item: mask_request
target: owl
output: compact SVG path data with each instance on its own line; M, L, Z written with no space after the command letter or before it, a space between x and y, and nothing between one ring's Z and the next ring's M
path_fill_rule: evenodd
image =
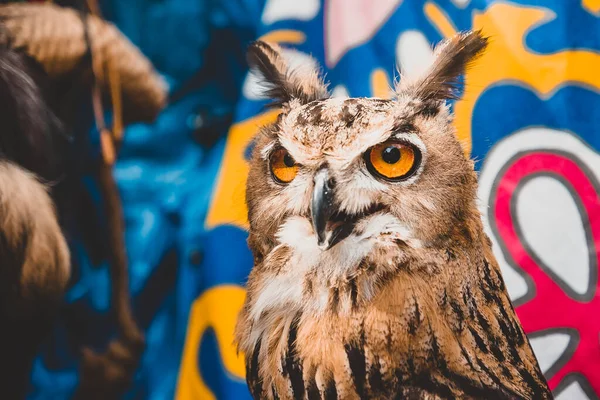
M396 86L394 98L331 98L319 73L306 65L291 70L278 47L259 41L252 44L247 54L251 67L262 76L267 93L281 110L276 122L263 128L255 139L246 192L250 228L248 242L254 256L254 265L247 282L247 296L236 327L236 342L245 355L247 382L254 399L550 399L551 393L510 301L489 239L484 232L476 201L477 178L472 161L466 158L454 130L448 100L458 97L463 71L485 50L488 40L478 32L464 32L436 46L433 64L421 75L401 78Z

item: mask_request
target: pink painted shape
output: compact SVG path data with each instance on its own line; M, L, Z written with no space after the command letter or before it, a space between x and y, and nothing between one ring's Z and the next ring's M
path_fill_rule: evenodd
M331 68L336 64L347 51L369 40L392 14L403 0L327 0L324 18L325 57L327 66Z
M521 180L528 176L543 173L548 173L560 176L569 183L586 210L588 221L584 221L591 231L593 242L588 244L596 253L596 269L600 264L600 195L585 172L572 159L560 154L541 151L527 154L513 163L502 176L498 177L498 189L495 195L494 212L499 235L514 261L535 281L535 298L515 309L525 331L529 333L555 328L575 328L579 334L579 342L575 351L570 360L548 381L553 390L567 374L577 372L585 376L596 393L600 396L600 280L596 281L595 296L591 301L583 303L570 298L543 270L530 255L521 242L516 231L516 215L512 214L511 205L516 187Z

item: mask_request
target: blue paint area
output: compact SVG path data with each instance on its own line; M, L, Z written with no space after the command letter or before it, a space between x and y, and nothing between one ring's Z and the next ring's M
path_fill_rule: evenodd
M597 111L600 106L600 96L595 92L582 87L570 86L561 88L552 96L544 101L538 98L530 89L516 86L499 86L488 90L481 96L476 105L473 116L473 142L472 154L477 161L476 168L479 169L483 160L493 145L505 137L517 131L530 127L541 126L554 129L568 131L583 139L586 143L595 149L600 151L600 136L595 133L600 125L600 115Z
M208 386L217 399L237 399L242 400L251 398L250 394L245 381L232 376L225 370L221 357L218 351L218 344L214 330L210 328L206 330L200 343L200 352L198 361L204 381L207 382Z
M204 288L208 288L219 285L226 284L233 284L244 285L253 262L253 258L251 253L246 244L247 234L248 233L235 226L222 225L210 231L206 238L206 248L203 266L203 276L205 280Z

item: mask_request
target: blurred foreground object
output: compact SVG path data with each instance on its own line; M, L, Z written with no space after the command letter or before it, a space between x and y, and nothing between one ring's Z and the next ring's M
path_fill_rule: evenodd
M8 35L1 38L13 48L23 50L41 64L51 78L59 78L80 67L88 51L88 42L86 38L86 30L80 13L73 9L60 7L49 3L20 3L0 6L0 18L3 22ZM154 70L152 65L130 41L113 25L93 15L86 15L87 31L96 63L100 65L109 65L119 74L123 96L123 116L125 122L144 121L151 122L164 106L167 98L166 84ZM110 88L109 79L105 76L97 76L104 91L108 92Z
M46 187L33 172L45 172L52 162L49 144L57 132L55 118L45 102L30 69L27 58L3 47L0 51L0 124L2 128L0 142L0 257L0 368L4 371L0 375L1 398L16 399L24 398L27 388L31 366L39 345L49 332L60 305L70 274L70 262L69 251L57 220L53 202L48 193Z
M73 124L79 117L76 105L80 104L81 97L90 95L101 152L101 158L94 158L89 171L97 182L103 213L106 219L107 241L105 250L109 267L110 280L111 310L116 318L117 331L104 352L92 350L93 344L83 343L82 363L79 368L78 385L74 397L84 399L106 399L119 398L128 389L144 349L144 337L133 318L130 302L127 259L124 242L124 224L121 200L113 175L113 167L123 136L124 125L133 122L154 120L166 102L166 84L154 70L149 60L112 25L101 19L93 2L87 2L92 12L85 9L80 12L48 3L40 4L13 4L0 6L0 19L3 23L3 44L28 55L40 64L55 91L53 105L58 109L62 108L61 118L69 130L75 130ZM108 126L105 120L104 103L110 101L112 112L112 127ZM79 176L78 166L71 166L68 176ZM66 208L61 214L72 214L75 210ZM67 193L67 198L75 195L75 191ZM68 329L80 329L76 325Z

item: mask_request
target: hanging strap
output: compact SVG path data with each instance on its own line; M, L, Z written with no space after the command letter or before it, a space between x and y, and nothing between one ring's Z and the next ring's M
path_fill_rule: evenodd
M118 148L123 138L122 103L120 82L117 70L104 60L94 57L93 46L89 33L88 16L84 11L82 15L85 36L92 68L93 81L92 92L92 101L96 128L99 133L102 157L97 170L97 175L107 221L109 240L108 255L111 283L111 306L117 318L118 335L109 345L104 353L99 354L88 348L84 348L79 385L73 398L85 400L118 398L127 391L145 347L143 336L133 317L130 302L127 259L125 249L124 230L125 228L121 201L112 168L116 160ZM112 130L107 129L104 117L101 82L108 79L113 112ZM99 9L95 0L87 0L88 9L99 16Z

